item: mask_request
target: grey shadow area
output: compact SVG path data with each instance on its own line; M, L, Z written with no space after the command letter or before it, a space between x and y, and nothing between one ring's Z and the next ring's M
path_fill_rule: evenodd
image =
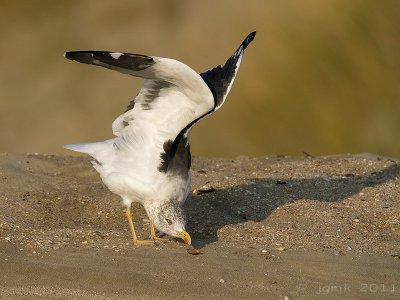
M244 223L251 221L258 222L263 221L271 215L277 208L300 200L311 201L318 201L327 203L340 202L357 194L366 188L378 186L396 178L400 173L400 165L392 161L391 165L385 168L358 176L347 172L341 176L326 176L302 179L274 178L257 178L249 179L247 183L220 189L198 196L190 196L184 206L188 219L188 224L195 247L201 248L218 240L218 230L227 225Z

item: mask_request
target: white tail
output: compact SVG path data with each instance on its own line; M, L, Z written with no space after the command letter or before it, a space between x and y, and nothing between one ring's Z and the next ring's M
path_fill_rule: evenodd
M110 139L103 142L84 143L72 144L65 145L64 148L74 151L88 154L94 157L98 152L102 152L110 147L114 141L114 139Z
M93 147L90 145L93 143L80 143L78 144L69 144L64 146L64 148L74 151L89 154L89 155L93 154Z

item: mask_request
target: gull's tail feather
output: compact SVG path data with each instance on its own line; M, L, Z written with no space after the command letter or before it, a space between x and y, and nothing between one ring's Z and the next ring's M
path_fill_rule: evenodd
M92 143L80 143L78 144L69 144L64 146L66 149L78 152L89 154L89 155L92 154L92 149L89 145Z
M97 157L96 153L100 153L110 148L110 144L111 146L115 140L113 139L102 142L84 143L82 143L65 145L64 148L74 151L82 153L85 153L95 158Z

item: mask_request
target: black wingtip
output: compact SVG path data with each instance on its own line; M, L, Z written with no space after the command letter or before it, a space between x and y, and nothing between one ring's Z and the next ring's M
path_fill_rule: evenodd
M65 58L83 63L91 63L91 62L93 59L93 55L94 51L72 51L68 52L65 52L64 55Z
M77 59L76 58L77 51L68 51L70 52L65 52L64 55L65 58L71 60Z
M256 35L256 31L254 31L250 33L245 39L242 43L243 49L245 49L254 39Z

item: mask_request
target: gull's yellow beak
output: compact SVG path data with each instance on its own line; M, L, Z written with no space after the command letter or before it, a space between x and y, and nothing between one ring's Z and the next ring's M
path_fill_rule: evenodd
M178 235L184 242L185 243L189 245L191 244L191 238L189 234L185 231L181 231L177 233Z

